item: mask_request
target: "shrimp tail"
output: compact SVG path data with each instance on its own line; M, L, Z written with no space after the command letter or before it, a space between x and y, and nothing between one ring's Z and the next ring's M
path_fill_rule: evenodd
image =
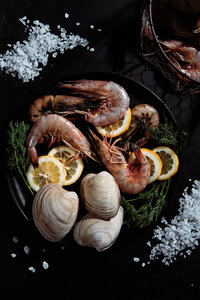
M101 158L99 154L99 151L103 144L103 141L88 127L90 126L87 126L88 134L89 141L90 141L92 145L95 152L95 155L93 159L94 160L101 166L103 166L102 161L101 163Z
M137 145L133 143L131 143L131 146L137 159L138 159L140 163L144 163L143 162L147 160L143 158L145 157L144 156L141 151L138 145Z
M37 151L35 147L28 147L28 154L30 158L32 164L34 168L38 168L38 155Z

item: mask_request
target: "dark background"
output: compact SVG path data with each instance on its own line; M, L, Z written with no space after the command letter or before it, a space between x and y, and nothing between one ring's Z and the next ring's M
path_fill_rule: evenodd
M3 159L6 146L6 131L8 122L18 114L23 113L25 108L40 90L58 82L66 76L70 76L83 72L114 72L125 75L138 81L157 94L169 108L176 119L179 127L189 129L189 142L182 155L180 168L177 178L177 184L171 196L174 204L164 212L169 218L176 214L178 206L178 200L185 187L189 183L188 179L200 179L199 160L200 144L199 140L200 128L199 113L200 95L181 95L176 93L158 71L144 61L139 54L140 44L140 35L141 1L137 0L88 0L82 1L78 0L50 1L0 0L0 53L5 53L8 43L13 44L26 38L24 28L18 19L26 15L31 21L36 20L50 25L52 33L58 24L72 32L88 39L91 47L95 48L94 52L88 51L84 48L76 48L49 61L48 65L33 82L24 83L0 72L0 95L1 149L2 153L1 158L1 206L0 210L1 228L1 247L3 251L1 258L1 286L9 288L20 288L40 286L47 290L57 286L62 287L63 292L66 296L80 294L92 295L94 299L96 294L112 298L116 294L124 295L124 299L172 299L177 295L184 296L191 299L198 299L197 289L200 284L200 262L199 247L186 259L180 258L167 268L158 262L154 262L149 266L141 267L142 261L146 261L150 250L145 243L151 239L153 227L125 239L120 239L109 249L101 254L92 249L71 246L58 243L53 244L44 240L19 212L12 198L8 187ZM43 270L42 261L48 261L49 269ZM141 257L141 263L134 263L132 257ZM24 246L30 246L29 256L24 251ZM34 274L28 270L31 265L37 270ZM14 235L18 237L18 243L13 242ZM17 253L17 258L11 258L11 253ZM65 12L69 13L69 19L64 18ZM80 22L80 26L76 26L75 22ZM90 25L94 25L94 29L90 29ZM101 32L97 31L101 27Z

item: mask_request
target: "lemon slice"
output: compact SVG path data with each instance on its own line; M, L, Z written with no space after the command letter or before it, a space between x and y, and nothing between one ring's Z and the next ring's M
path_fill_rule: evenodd
M70 148L66 146L59 146L54 148L47 154L54 157L60 161L61 162L62 162L65 168L66 174L64 185L70 185L77 181L81 175L83 170L84 165L82 159L80 158L73 161L72 161L76 154L76 152ZM70 161L71 159L71 163Z
M124 117L117 121L111 124L101 127L96 127L97 131L103 136L111 137L115 137L120 135L127 131L130 125L131 121L131 111L129 107Z
M38 168L34 168L32 164L30 163L27 170L27 178L29 183L33 190L38 191L41 187L47 183L53 183L58 184L62 186L64 185L66 174L64 166L61 162L54 157L48 156L40 156L38 159Z
M174 151L168 147L164 146L160 146L153 149L159 156L161 158L163 165L161 174L158 179L159 180L164 180L168 179L174 175L177 171L179 166L179 161L178 157Z
M150 169L151 171L150 176L149 183L151 183L158 179L158 178L161 174L162 170L162 162L158 154L152 150L144 148L140 148L141 152L142 150L143 155L145 155L150 165ZM131 153L128 159L128 163L131 163L136 157L134 153L135 152Z

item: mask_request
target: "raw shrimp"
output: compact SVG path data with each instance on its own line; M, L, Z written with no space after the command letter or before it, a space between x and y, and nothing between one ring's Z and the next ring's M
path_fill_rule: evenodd
M34 124L29 133L27 137L26 143L30 159L34 167L38 167L38 156L37 151L35 147L43 141L45 137L51 137L51 141L50 145L54 143L56 140L62 141L67 145L73 149L77 151L77 159L79 153L83 154L92 158L95 159L95 155L90 148L90 144L86 137L82 133L75 125L68 120L61 116L54 114L50 114L52 115L43 116Z
M34 122L44 114L50 111L57 114L66 115L77 113L83 115L86 121L93 124L95 126L104 126L119 120L124 116L128 109L130 101L130 99L125 89L117 83L110 81L86 80L79 80L75 81L71 81L59 86L69 93L66 95L47 95L36 99L33 104L31 104L29 111L29 116L31 121Z
M136 142L135 143L141 147L151 139L151 134L149 130L150 127L158 127L159 123L159 115L157 110L153 107L148 104L139 104L132 108L131 112L132 118L130 129L125 133L123 137L122 137L124 141L124 146L123 144L124 149L128 150L130 146L131 141L134 135L139 132L140 135L145 135Z
M117 146L115 146L116 140L112 145L107 142L106 138L102 141L90 130L92 136L95 141L95 146L99 156L102 162L108 170L113 176L118 184L121 191L128 194L136 194L143 190L149 182L150 174L150 166L146 157L142 153L140 149L137 145L132 144L133 150L137 159L129 164L126 161L125 157Z
M175 65L181 72L194 79L199 81L200 79L200 52L196 48L186 44L180 41L174 40L168 40L163 42L161 40L160 42L165 48L167 53L169 53L170 58Z

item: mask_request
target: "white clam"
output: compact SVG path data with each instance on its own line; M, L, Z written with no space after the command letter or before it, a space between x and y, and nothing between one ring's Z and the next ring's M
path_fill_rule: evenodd
M120 202L120 191L118 185L115 180L113 176L109 173L105 171L103 171L97 174L89 173L82 179L80 187L80 191L81 197L85 205L87 211L96 217L101 219L108 220L114 217L117 213L119 208Z
M92 247L101 252L111 247L116 240L120 232L123 220L123 209L120 205L117 215L113 218L108 221L96 218L90 214L85 215L82 220L76 223L73 231L73 235L75 240L79 245L84 246Z
M75 192L71 192L67 191L57 184L49 183L40 188L36 194L32 206L32 213L34 222L36 226L42 235L48 240L54 242L60 241L72 228L76 221L78 212L79 202L78 196Z

